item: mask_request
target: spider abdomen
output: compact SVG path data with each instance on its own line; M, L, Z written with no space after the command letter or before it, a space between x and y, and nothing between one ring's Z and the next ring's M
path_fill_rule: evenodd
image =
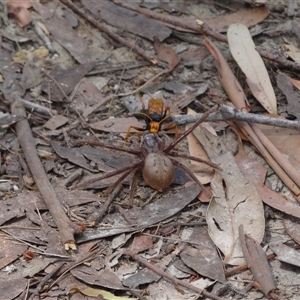
M151 153L146 156L142 170L142 174L145 182L151 187L156 190L161 191L169 187L172 182L174 178L174 166L172 162L169 157L163 154L159 153Z

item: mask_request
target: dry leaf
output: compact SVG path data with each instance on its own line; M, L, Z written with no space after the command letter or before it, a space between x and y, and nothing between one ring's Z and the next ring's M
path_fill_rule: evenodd
M300 251L290 247L284 244L280 244L278 245L271 245L270 247L273 252L277 255L277 259L284 262L300 267Z
M17 22L20 27L23 27L27 25L32 21L32 17L30 12L28 10L32 5L30 0L21 0L23 1L17 0L9 0L7 1L8 13L12 15L13 15Z
M295 92L293 85L291 81L285 74L281 73L276 75L276 80L278 88L282 91L285 96L288 103L287 110L289 114L295 116L299 121L300 117L300 107L299 94L296 90Z
M250 236L246 231L246 235L244 231L243 224L239 228L239 237L241 246L243 250L244 257L254 276L255 280L260 284L261 289L266 296L268 293L276 288L275 284L270 267L268 263L267 257L265 253L262 248L257 241Z
M214 176L211 181L211 184L214 196L209 205L207 213L208 232L211 238L224 254L224 262L229 264L236 265L245 263L240 245L238 241L239 234L238 229L239 225L244 224L247 233L251 234L257 241L261 242L264 234L265 221L264 216L263 204L261 199L254 184L250 182L244 177L236 163L233 154L226 149L220 137L215 137L200 126L193 133L201 143L213 163L219 164L223 170L222 172L216 171Z
M287 53L295 62L299 63L300 61L300 52L299 48L293 45L285 44L285 46L288 50Z
M140 122L134 117L130 117L126 118L111 118L93 123L89 124L92 129L104 131L106 132L123 133L127 132L127 131L130 126L134 126L142 128L146 127L145 126L142 122ZM133 129L132 132L134 132Z
M158 58L163 64L167 63L167 68L168 66L169 71L171 71L176 67L180 60L180 59L172 48L164 45L165 44L162 44L156 36L153 37L154 43L154 48Z
M300 206L296 203L286 200L282 195L271 190L264 185L265 178L266 174L266 169L262 164L251 158L246 154L241 146L238 153L235 157L237 163L239 168L245 177L247 179L255 185L258 191L263 202L276 209L286 213L293 216L300 218Z
M229 46L232 55L246 76L247 78L247 82L252 92L255 97L268 112L275 114L277 113L277 107L275 94L267 71L263 61L261 57L255 49L255 45L253 41L249 31L247 27L241 24L232 24L229 28L227 34Z
M216 31L222 32L226 32L231 24L235 23L239 23L243 24L248 27L248 28L257 24L263 21L269 15L269 11L266 6L260 6L262 7L239 9L235 12L227 14L222 14L216 17L210 18L203 18L200 20L207 24Z

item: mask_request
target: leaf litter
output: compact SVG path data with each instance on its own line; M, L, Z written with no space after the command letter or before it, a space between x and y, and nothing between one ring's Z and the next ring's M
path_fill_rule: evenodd
M3 203L1 207L2 252L0 281L5 299L24 298L27 292L27 279L33 277L38 282L45 271L54 280L50 286L33 283L28 292L46 293L49 298L65 297L68 293L73 298L100 296L110 299L142 297L142 288L146 286L146 299L197 299L201 292L206 298L221 299L238 298L234 290L228 288L226 275L231 265L244 271L244 255L240 245L242 238L237 229L240 225L244 226L246 241L253 241L247 246L257 265L247 262L262 291L270 297L286 296L287 291L273 290L276 284L287 286L292 284L294 276L285 282L283 278L286 270L277 265L275 259L268 262L259 244L271 246L269 252L287 264L296 264L297 252L293 243L285 244L290 236L298 243L297 222L291 223L291 216L299 217L299 160L297 154L298 131L292 132L273 127L264 127L241 122L227 123L237 131L238 137L249 139L253 146L244 142L245 152L240 145L236 154L225 125L211 124L218 136L198 140L212 161L219 164L220 171L209 170L210 174L204 182L214 195L208 206L196 200L200 190L197 185L182 188L178 185L190 180L187 175L181 180L177 169L173 184L161 194L153 191L140 180L132 203L128 203L130 178L117 186L119 192L99 223L90 228L89 217L106 206L108 198L102 191L114 182L118 177L89 186L88 191L72 190L80 180L99 172L106 173L133 162L130 155L93 146L83 146L73 132L80 133L80 139L92 135L101 141L121 145L129 126L144 127L144 120L133 121L127 115L140 109L139 97L133 97L131 112L124 104L123 97L140 92L149 94L149 99L159 89L172 114L179 112L183 115L187 106L197 110L213 106L211 99L220 103L228 96L236 108L260 114L264 109L254 97L257 91L249 83L250 91L243 82L247 81L265 88L270 75L278 103L268 112L277 112L283 117L290 115L297 117L298 103L289 80L297 87L297 79L291 70L298 70L296 65L269 47L275 39L287 56L292 54L285 49L286 41L274 36L264 42L247 34L257 51L246 60L255 66L260 60L257 53L263 57L268 73L261 73L261 67L255 68L257 78L236 71L237 66L231 59L229 52L239 51L230 38L233 29L240 28L245 33L248 27L259 24L254 33L259 36L267 29L277 29L269 22L277 13L286 21L296 10L288 3L288 16L275 10L272 6L244 7L243 3L231 3L226 7L215 4L173 2L168 4L153 3L150 9L130 3L100 3L101 10L90 9L91 15L78 9L70 1L62 0L60 3L29 3L8 17L3 15L7 24L12 24L14 18L22 27L38 14L42 20L34 20L27 30L13 26L1 28L1 90L4 97L1 110L9 113L13 95L27 107L30 129L36 139L29 142L36 146L47 175L63 209L59 213L67 216L71 223L53 222L54 209L46 205L35 189L41 178L31 176L30 171L34 170L27 155L24 159L10 120L1 124L1 174L0 191ZM63 236L67 231L78 252L65 252ZM272 64L285 73L287 80L273 81ZM262 202L274 208L273 219L264 219ZM234 286L241 292L246 285L241 274L235 274ZM203 172L207 167L193 165L184 159L179 159L189 170ZM274 246L276 228L280 228L287 238ZM133 135L127 142L133 150L137 147L139 138ZM277 283L270 283L259 278L272 278L271 271L277 275ZM217 70L203 45L207 46L217 61ZM35 255L28 261L21 257L27 249ZM81 228L82 234L78 236L73 232L73 224ZM289 45L296 47L297 43L290 32ZM175 151L186 151L186 145L183 141ZM246 291L248 299L255 299L255 291ZM219 43L226 41L226 36L219 33L228 31L229 45ZM223 287L223 292L217 292L217 280ZM83 17L92 24L82 26ZM273 181L277 174L281 178L276 185ZM203 33L215 41L203 40ZM296 298L299 291L295 288L291 291ZM103 288L111 290L112 294L104 294ZM95 19L110 23L104 26ZM14 247L12 241L18 241L19 247ZM196 145L190 145L191 153L195 150ZM12 114L16 121L23 118ZM69 7L69 17L63 4ZM187 231L192 232L188 239L185 235ZM83 5L89 6L90 2L84 0ZM117 20L109 14L121 16ZM139 273L139 264L145 266ZM10 41L18 41L17 47ZM38 48L44 42L46 48ZM12 278L19 280L17 286Z

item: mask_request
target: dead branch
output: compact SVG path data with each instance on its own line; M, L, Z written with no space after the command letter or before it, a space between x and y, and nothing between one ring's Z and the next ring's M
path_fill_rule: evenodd
M241 111L226 105L221 105L219 110L211 114L205 121L222 121L231 120L242 121L267 125L274 126L282 127L292 129L300 130L300 121L291 121L291 120L275 118L246 112L245 111ZM173 115L172 120L177 124L182 125L188 123L192 123L199 119L203 114L194 114L192 115Z
M141 48L133 43L123 38L117 34L109 30L108 28L101 24L92 17L87 14L81 9L79 8L69 0L60 0L60 2L64 4L73 11L88 21L101 31L104 32L110 37L121 44L133 49L135 52L145 59L149 61L154 64L158 63L157 62L157 59L153 56L150 55Z
M54 190L49 181L46 173L36 151L35 144L28 121L27 122L25 109L23 105L20 101L15 101L12 105L11 109L13 114L25 118L17 123L16 126L17 135L26 159L29 168L40 192L57 226L61 236L62 241L66 250L73 249L71 250L76 250L76 245L74 235L81 233L81 228L70 221L66 215L62 206L56 195Z
M215 300L222 300L222 298L221 298L216 295L214 295L204 290L202 290L188 283L181 280L179 280L163 270L157 266L150 263L132 251L128 250L126 250L122 253L131 257L135 260L139 262L157 274L170 280L176 285L182 286L193 291L197 293L202 294L206 297Z

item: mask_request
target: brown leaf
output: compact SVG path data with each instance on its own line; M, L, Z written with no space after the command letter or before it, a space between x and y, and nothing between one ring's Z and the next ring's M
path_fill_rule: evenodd
M66 117L62 115L55 115L50 119L43 125L44 127L50 130L54 130L63 125L67 123L69 119Z
M0 281L1 299L9 300L11 299L15 299L25 290L28 285L28 279L24 278L18 278L16 279L5 279Z
M17 22L20 27L23 27L29 24L32 20L32 16L30 12L28 10L32 5L30 0L21 0L23 1L17 0L9 0L7 1L8 13L12 15L13 15Z
M120 133L124 133L127 132L127 131L130 126L134 126L142 128L144 128L146 123L138 121L135 117L128 117L126 118L109 118L104 120L89 124L92 129L108 132ZM132 132L134 132L134 129L132 129Z
M137 253L140 252L154 248L153 247L153 242L151 237L146 235L140 234L139 235L135 235L133 242L131 246L131 250Z
M276 76L277 85L278 87L283 93L286 97L286 99L288 103L287 110L289 114L295 116L299 121L300 119L300 109L299 92L295 91L291 82L291 81L285 74L281 73Z
M52 69L50 73L51 78L47 81L45 80L42 85L42 88L45 93L51 94L51 100L57 102L61 102L65 100L65 96L70 94L74 89L75 87L80 81L89 71L93 69L96 64L95 62L77 65L66 70L63 69L58 66Z
M163 45L155 35L153 39L154 41L154 48L158 58L163 64L167 64L167 68L171 71L176 67L180 60L180 59L172 48L164 45L164 43Z
M22 253L26 251L28 247L27 245L20 244L16 244L13 240L9 240L5 235L0 235L1 254L0 261L0 269L2 269L6 266L14 261L22 255Z
M213 18L204 18L200 20L208 24L212 28L217 31L222 32L227 32L228 26L232 24L237 23L243 24L249 28L263 21L269 14L269 9L265 6L258 7L247 9L240 9L235 12L218 16Z
M254 240L251 236L244 232L243 225L239 225L239 235L241 246L243 251L244 257L251 271L254 276L256 281L260 284L261 288L265 295L266 295L272 290L276 288L275 284L270 267L268 263L267 257L261 246Z
M208 207L207 214L208 232L211 238L225 255L224 262L230 264L236 265L244 263L242 256L242 251L237 240L239 235L238 230L239 225L243 224L249 233L255 237L258 241L262 240L264 233L265 220L262 200L256 189L255 184L249 182L243 175L236 163L233 155L226 147L221 137L216 137L200 126L193 133L201 143L212 162L219 165L223 171L215 173L211 181L211 185L214 196Z
M268 188L263 184L265 180L266 170L264 166L255 160L249 157L244 151L240 146L238 154L234 157L241 171L247 180L255 185L258 191L263 202L274 208L293 216L300 218L300 209L299 205L290 201L285 198L280 194L273 191Z
M189 239L184 241L186 242L190 241L191 243L195 243L194 247L188 246L179 254L184 263L190 268L194 270L199 274L206 277L216 280L220 282L224 282L227 280L225 278L223 264L219 256L215 246L213 242L210 238L206 229L202 227L195 227Z
M91 267L82 266L82 267L77 268L70 271L73 276L80 280L84 282L95 286L99 286L112 289L121 290L125 289L117 275L111 271L102 269L103 270L98 271Z

